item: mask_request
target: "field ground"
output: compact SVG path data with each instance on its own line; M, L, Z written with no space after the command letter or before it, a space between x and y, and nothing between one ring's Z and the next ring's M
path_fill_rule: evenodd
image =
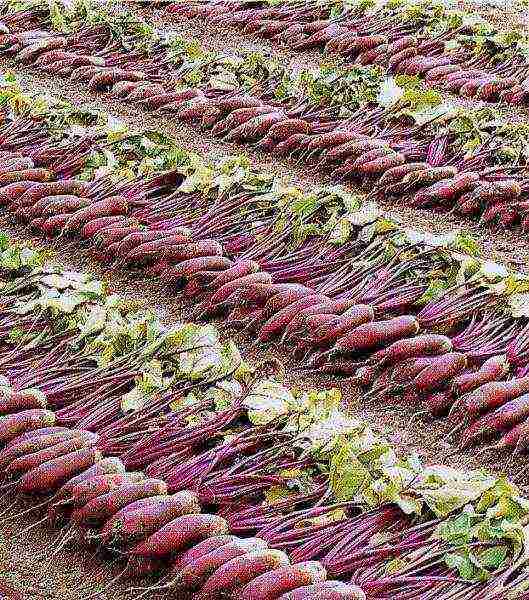
M100 600L133 600L139 594L129 588L134 585L140 586L149 584L145 581L121 583L113 581L108 590L104 589L120 572L120 566L107 558L104 560L83 548L63 548L52 557L50 555L59 540L60 533L42 524L21 536L20 531L36 523L40 517L37 512L22 516L18 516L27 506L20 502L7 508L5 501L0 504L0 509L3 513L0 522L0 599L5 600L83 600L100 590L104 592L96 597ZM151 592L148 597L153 600L162 597Z
M119 571L85 551L61 550L52 560L51 566L43 556L52 550L57 540L57 533L40 526L17 540L16 533L36 520L29 516L17 518L17 513L25 507L17 504L9 508L0 521L0 586L4 581L28 600L55 598L65 600L83 600L94 591L94 586L107 584ZM402 450L417 450L428 463L443 462L443 457L454 449L445 438L447 425L444 419L428 422L413 418L414 412L408 407L384 407L363 402L355 388L342 379L302 374L296 371L287 354L279 353L286 369L287 382L305 388L331 386L339 387L349 402L355 405L356 412L375 426L392 432L392 441ZM172 122L170 118L148 115L117 101L97 97L66 81L51 78L14 66L11 61L0 60L0 69L14 69L24 88L65 97L77 103L88 103L105 109L131 126L158 129L168 133L188 149L212 155L224 155L237 150L235 146L223 143L201 134L191 128ZM148 306L154 307L166 322L188 319L189 305L177 298L170 298L163 286L155 282L139 280L123 272L109 271L91 257L89 252L78 245L32 238L37 245L53 248L56 258L62 265L94 274L108 280L111 288L127 296L144 300ZM434 233L461 228L473 234L483 247L487 258L505 262L524 270L529 268L529 248L526 238L516 232L483 230L478 223L450 216L387 204L385 209L405 224ZM233 32L227 35L196 24L178 24L179 32L198 37L212 48L270 48L265 42L245 39ZM323 181L308 169L292 163L279 162L245 148L254 165L291 179L304 189ZM477 455L471 450L450 457L451 466L472 468L485 467L495 473L504 472L506 456L494 454ZM252 346L249 337L229 330L219 322L216 326L227 335L232 335L242 351L245 358L254 362L277 356L278 352ZM275 54L297 66L313 65L319 59L317 53L305 53L294 57L278 49ZM0 228L17 239L26 239L30 237L26 228L14 224L10 217L1 217ZM100 597L104 599L127 600L138 597L118 582ZM526 460L515 459L509 466L509 473L516 474L524 465ZM526 493L529 489L529 474L519 482ZM168 20L157 17L158 22L165 26ZM143 14L152 15L152 11L137 9Z

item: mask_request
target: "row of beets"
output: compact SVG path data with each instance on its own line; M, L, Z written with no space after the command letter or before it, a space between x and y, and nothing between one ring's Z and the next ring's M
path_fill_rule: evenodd
M425 542L441 557L447 546L431 538L439 519L418 526L395 505L383 505L365 513L357 502L332 503L328 477L317 468L317 459L304 453L294 430L286 430L284 416L253 426L243 402L261 382L246 386L228 408L215 407L208 395L181 403L182 395L211 383L201 380L174 386L133 412L121 407L122 396L137 375L129 353L102 368L93 357L79 352L70 328L64 333L25 346L5 338L1 355L4 378L0 414L0 469L8 480L2 488L25 495L44 495L47 499L27 510L48 506L45 520L65 526L60 547L69 541L84 545L97 545L129 561L122 576L158 575L165 571L167 588L197 592L200 597L235 597L273 599L292 589L290 598L339 600L364 597L358 584L373 598L385 598L389 588L406 594L414 588L429 589L437 582L474 593L471 586L455 578L446 565L441 579L432 579L432 566L414 557L409 545ZM25 275L15 279L11 301L4 310L4 335L15 330L47 331L57 317L47 314L14 315L11 306L17 306ZM385 568L388 552L393 556L411 556L406 569L416 575L412 580L401 574L386 577ZM266 494L277 488L290 491L275 501ZM327 572L329 578L351 579L352 585L324 581ZM375 546L370 543L376 534L385 534ZM16 382L17 387L9 390L5 380ZM308 476L303 483L296 480L300 472ZM243 540L230 536L235 535L255 538Z
M394 199L406 197L413 206L455 212L503 227L513 227L520 223L524 230L529 230L529 188L523 172L513 175L500 169L487 170L480 156L467 160L445 156L446 142L445 136L430 140L421 139L420 129L397 125L386 127L383 135L375 134L376 125L384 115L381 110L362 110L354 117L332 121L321 121L317 111L311 116L300 116L298 109L292 110L266 98L233 92L220 92L208 86L171 91L171 73L161 73L158 67L164 58L138 58L136 53L116 48L104 27L97 27L69 36L32 32L5 36L4 52L17 56L26 64L33 64L42 70L69 77L76 82L84 82L91 91L107 92L128 102L143 106L147 110L162 110L185 122L199 124L230 141L240 143L257 143L257 147L278 156L300 156L303 160L318 159L318 167L338 180L353 179L356 184L375 189L373 196Z
M276 261L261 254L255 259L250 256L263 242L255 239L244 252L225 251L223 237L216 238L214 229L201 229L203 223L215 224L220 214L207 211L194 228L192 215L184 228L170 219L146 228L138 223L157 210L157 201L164 207L168 198L177 198L181 210L195 212L193 196L171 192L181 179L173 172L140 182L127 183L118 188L106 177L91 183L60 176L65 155L77 167L90 143L86 140L71 147L51 148L44 143L45 134L37 123L26 122L29 149L37 139L37 149L23 151L24 139L21 134L25 120L21 118L2 126L3 148L16 144L22 151L2 150L0 167L2 203L23 221L49 235L68 234L89 240L100 249L106 260L148 268L146 272L159 275L161 280L200 300L195 310L195 317L227 316L232 325L239 321L263 343L279 339L282 343L295 344L295 355L310 357L309 366L322 371L355 374L357 383L372 387L372 393L383 395L404 392L408 401L427 408L433 415L461 412L471 425L482 415L502 406L496 429L465 433L464 444L525 423L527 415L525 366L527 362L527 329L506 317L495 317L487 308L495 299L494 294L471 287L464 295L450 294L429 304L415 316L411 313L415 300L424 293L424 285L406 284L398 277L405 263L393 265L376 262L362 273L358 256L333 264L337 257L321 250L322 264L311 263L300 249L289 255L288 243L281 252L281 237L274 237L274 221L263 245ZM475 317L452 337L427 333L446 322L467 320L469 313ZM525 448L526 431L518 427L507 445ZM234 213L230 198L213 206L221 215ZM523 379L503 383L512 366ZM309 240L308 251L314 254L314 243ZM410 267L419 267L420 262L410 261ZM401 296L395 296L394 286L398 286ZM373 297L372 304L360 299ZM233 199L240 208L241 197ZM322 289L315 282L325 283Z
M529 103L529 88L528 65L522 56L497 62L484 50L476 54L469 49L459 49L447 53L444 46L459 35L472 35L472 28L463 26L445 32L432 38L420 31L420 25L399 21L398 17L344 15L339 19L328 19L326 8L285 6L248 8L246 3L220 2L198 3L178 2L167 7L168 12L181 18L202 18L215 25L235 27L243 31L276 41L298 51L319 48L330 54L338 54L361 65L378 64L397 74L420 75L433 84L465 97L488 101L499 101L520 105Z
M452 547L434 535L442 521L435 519L418 523L394 504L384 504L366 512L354 501L331 504L329 477L316 468L321 459L303 451L281 417L253 426L246 413L244 394L252 394L253 385L231 406L208 412L209 399L179 404L178 395L190 387L170 390L133 412L121 410L122 384L132 378L129 354L103 368L72 345L67 337L24 346L5 340L1 357L3 372L20 386L9 395L4 387L0 411L0 469L8 480L3 488L25 495L46 496L47 520L65 526L64 541L74 538L77 543L98 546L129 561L122 576L166 575L162 581L171 589L196 593L200 599L227 597L268 600L281 598L342 600L367 597L374 600L424 598L435 592L435 598L502 598L506 587L525 581L525 574L513 570L513 578L494 579L479 589L453 574L443 557ZM50 324L47 315L14 315L6 306L4 332L28 326L38 331ZM400 350L422 347L422 351L447 349L447 338L430 336L428 349L419 335L400 344ZM387 367L399 363L395 345L377 356ZM291 481L293 486L285 498L274 501L266 493ZM479 378L483 382L493 366L490 360L481 372L466 378L467 388ZM306 473L312 481L297 488L295 473ZM398 572L387 572L387 559L401 560ZM45 389L50 411L34 389ZM321 581L327 577L351 580L351 584ZM523 380L509 382L511 392L522 387Z
M215 407L207 394L182 403L180 395L208 384L199 380L194 385L176 385L132 412L121 406L122 395L136 375L130 352L102 367L91 353L79 352L79 337L68 328L64 333L25 345L4 337L1 356L4 378L0 408L0 469L7 479L2 489L46 498L30 510L47 505L46 520L65 526L61 543L69 540L103 549L129 561L122 576L167 575L160 583L177 592L194 592L198 598L242 598L268 600L282 598L342 600L367 596L370 600L424 598L498 599L527 578L514 567L507 576L493 578L479 589L454 574L444 557L454 546L435 534L443 518L418 522L395 504L383 504L366 511L357 501L333 503L331 478L317 466L329 459L308 451L295 427L285 427L285 415L253 425L245 400L267 393L260 380L244 385L228 407ZM3 313L3 336L14 330L54 331L55 316L38 311L20 315L14 311L28 278L23 274L14 280ZM399 570L388 573L388 559L399 560ZM351 584L321 581L326 578L351 579ZM276 488L289 492L274 498ZM10 390L5 379L18 384ZM296 423L300 413L290 415Z
M272 549L262 538L240 538L231 534L227 520L220 516L201 512L201 504L196 494L186 489L172 494L163 480L128 471L119 458L103 457L98 448L99 437L96 433L56 426L54 412L41 408L41 399L28 394L15 394L0 401L0 465L3 476L17 493L27 497L49 497L38 506L48 505L46 519L52 524L71 527L78 544L99 547L127 559L127 564L121 577L136 578L166 573L163 589L194 595L200 599L235 598L243 600L360 600L366 596L358 586L327 579L326 569L318 561L304 561L292 564L284 552Z

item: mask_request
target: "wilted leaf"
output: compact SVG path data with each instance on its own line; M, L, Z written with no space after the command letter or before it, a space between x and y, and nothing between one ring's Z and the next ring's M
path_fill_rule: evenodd
M397 103L404 95L404 89L397 84L394 77L390 76L384 80L380 87L380 91L377 97L377 102L382 106L388 108L397 104Z
M294 408L296 404L295 398L289 390L280 383L273 380L263 380L253 386L248 395L243 402L243 406L247 409L249 420L255 425L262 425L270 422L279 416L288 414Z

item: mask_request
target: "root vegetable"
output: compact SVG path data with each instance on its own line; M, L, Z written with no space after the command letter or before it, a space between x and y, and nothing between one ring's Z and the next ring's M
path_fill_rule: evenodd
M83 226L88 222L96 218L105 216L124 215L128 212L129 208L127 200L120 196L113 196L102 200L98 201L88 206L73 213L66 223L63 231L70 233L80 232Z
M446 336L435 334L423 334L414 337L402 339L397 341L373 355L368 362L371 364L375 364L380 368L391 366L395 364L411 358L416 358L427 355L433 356L446 353L452 351L452 340Z
M125 224L129 222L128 218L121 215L117 215L113 216L108 216L97 218L87 222L83 227L81 231L81 236L85 239L92 237L100 230L105 228L111 225L117 225L125 226Z
M62 499L66 499L70 497L75 486L96 476L112 474L125 474L125 468L121 460L115 457L108 457L97 461L91 466L66 481L57 493L55 497L56 500Z
M209 537L224 535L230 531L227 521L220 516L208 514L187 514L172 520L135 547L131 551L133 555L151 558L159 558L169 554L181 551L196 543L200 542Z
M85 506L94 499L126 484L131 484L140 482L145 479L145 474L138 472L130 472L128 473L112 473L100 475L96 475L86 480L79 483L72 488L71 495L69 502L72 506L80 508Z
M142 499L156 496L157 497L167 494L167 487L165 483L158 479L145 479L138 482L129 483L125 483L98 496L90 501L72 515L72 519L79 525L89 527L98 526L115 515L119 511L137 501Z
M101 532L101 538L104 543L115 545L127 545L144 540L174 519L185 514L195 514L200 513L200 504L196 495L191 492L185 490L175 494L149 497L129 504L119 511L106 523Z
M145 74L139 71L135 71L115 68L117 69L101 69L92 76L88 84L89 91L101 91L106 90L113 86L116 82L125 80L128 81L138 81L146 79Z
M18 438L16 438L7 447L0 451L0 470L3 470L6 466L20 457L31 454L73 438L76 434L75 430L66 430L34 437L17 442Z
M260 271L262 272L253 273L240 277L231 281L229 281L216 290L209 300L209 305L217 305L228 299L236 290L257 284L272 284L272 277L268 272ZM220 276L216 278L218 280Z
M308 586L304 586L283 595L278 600L366 600L366 595L361 588L355 585L348 584L338 581L327 581Z
M42 168L35 168L33 169L29 169L0 173L0 187L3 187L13 183L29 181L40 182L48 182L53 178L53 174L50 170Z
M317 294L313 295L305 296L298 300L288 305L273 316L262 326L258 334L258 339L262 342L270 340L273 336L278 334L285 327L295 318L299 310L306 308L312 305L318 304L330 300L325 296Z
M166 269L163 274L167 283L175 283L200 271L223 271L233 266L233 261L227 258L220 256L207 256L185 260L175 266L171 266Z
M374 321L374 311L371 306L358 304L352 307L334 323L323 325L316 329L311 336L309 341L315 344L320 345L330 344L344 335L360 326Z
M270 571L259 576L252 580L237 596L242 600L278 600L282 595L304 586L313 585L320 582L325 581L327 574L325 569L322 564L316 561L307 561L283 567Z
M500 380L506 376L509 371L509 364L505 356L494 356L487 360L478 371L462 374L454 379L451 387L454 394L458 397L474 390L484 384Z
M48 461L82 449L94 446L97 441L99 436L89 432L79 432L77 435L59 442L56 444L32 453L21 456L13 460L7 467L5 472L10 476L18 476L31 470Z
M179 555L176 559L171 568L172 572L176 573L207 554L225 545L240 539L236 536L228 534L210 537L194 545L190 548Z
M483 438L489 438L498 433L505 431L529 418L529 394L525 394L500 406L490 413L483 416L468 427L463 433L461 437L460 444L460 448L466 448Z
M0 415L3 416L20 412L25 410L38 409L46 409L47 403L45 396L29 391L21 391L19 392L15 392L10 395L0 398Z
M522 377L503 382L496 381L484 384L458 399L452 408L451 414L453 414L456 408L463 411L463 415L474 418L488 410L497 408L508 402L525 394L529 393L529 377Z
M211 577L206 581L198 595L196 600L220 600L223 596L228 596L260 575L281 567L288 566L290 561L285 553L277 550L263 550L246 554L241 557L235 558L229 561L217 569Z
M32 187L38 184L33 181L20 181L5 186L0 189L0 206L9 206L12 202L16 201L19 197Z
M379 186L394 184L402 180L408 174L418 171L423 171L428 167L427 163L419 162L414 163L408 163L401 165L395 166L389 169L383 174L379 180Z
M421 394L428 394L446 387L453 378L463 372L467 366L467 356L462 353L452 352L439 356L433 357L430 362L414 379L411 386Z
M73 476L78 474L92 466L101 459L101 452L92 448L85 448L48 461L29 471L24 475L17 486L18 491L22 493L35 494L45 494L56 491L60 486Z
M185 236L173 236L141 245L129 252L124 258L124 262L128 264L133 263L137 263L142 264L149 260L156 259L160 259L169 262L183 262L194 258L205 257L222 256L223 250L221 244L212 240L204 240L197 242L189 242Z
M409 315L405 315L388 320L371 322L360 325L353 329L343 336L339 338L331 351L332 356L343 354L351 354L364 352L378 348L383 344L387 344L417 334L419 330L419 323L415 317Z
M255 551L267 549L267 544L264 540L257 538L249 538L245 539L237 539L221 546L187 564L183 569L176 573L174 578L171 583L171 587L175 587L180 591L191 592L195 592L199 590L213 574L216 570L229 561Z
M37 221L41 221L39 229L48 236L52 236L58 234L63 228L66 222L70 218L71 213L64 213L43 219L45 220L39 219Z
M17 413L0 417L0 443L4 444L10 441L24 433L33 430L53 426L55 422L55 414L49 410L41 409L30 409L21 411Z
M53 196L61 194L74 194L78 196L84 196L87 192L88 188L86 183L73 179L68 179L56 182L39 183L32 186L25 192L13 203L13 207L19 208L26 207L32 207L42 198L49 196Z

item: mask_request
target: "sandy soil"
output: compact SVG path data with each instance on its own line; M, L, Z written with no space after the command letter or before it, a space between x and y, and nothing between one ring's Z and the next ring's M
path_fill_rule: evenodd
M375 404L361 397L357 389L344 380L296 371L288 353L274 348L256 348L249 337L230 330L221 323L217 323L223 334L233 336L247 360L255 362L278 356L285 365L287 383L304 388L338 386L353 409L378 429L385 430L392 441L402 452L417 451L428 463L448 463L456 467L475 468L485 467L496 473L507 472L518 481L526 494L529 487L529 477L516 475L526 465L526 460L516 459L510 462L505 455L492 452L479 455L474 451L458 452L448 458L455 449L446 438L448 428L445 420L427 421L414 417L415 410L408 406L393 407ZM57 542L57 534L42 525L18 538L14 536L37 519L29 516L16 516L24 506L17 505L5 513L14 520L8 522L0 516L0 598L4 582L21 593L23 598L61 598L67 600L86 599L96 584L103 587L119 573L120 567L84 551L65 549L49 562L45 558ZM151 115L106 97L92 95L68 82L50 78L16 67L24 88L63 96L77 103L88 103L107 110L134 127L157 129L173 135L179 143L193 150L214 156L220 156L243 150L258 167L275 173L305 188L326 180L299 165L275 161L261 154L214 140L189 127L175 123L169 118ZM94 274L108 280L112 289L130 297L143 299L148 306L155 307L161 318L168 321L189 319L190 307L157 282L140 279L129 273L110 271L94 260L88 250L74 242L67 244L32 237L26 228L13 223L5 214L0 220L0 228L18 239L33 239L37 245L51 247L62 265ZM427 231L440 232L459 227L472 232L482 245L487 257L519 266L526 264L529 253L525 236L516 232L494 232L480 229L477 223L404 207L386 205L386 209L405 224ZM211 35L210 31L195 24L180 24L179 29L208 40L210 47L259 47L256 41L243 39L235 33ZM116 583L101 598L131 600L138 595L127 590L129 586ZM321 55L306 53L301 57L283 54L293 65L321 60ZM12 62L0 61L0 68L14 67ZM5 597L12 597L6 588Z
M25 515L19 514L30 506L21 502L9 506L10 501L4 498L0 505L2 516L0 520L0 599L6 600L87 600L97 594L97 600L135 600L141 592L130 589L149 585L155 583L147 580L135 581L114 580L122 571L124 563L111 556L96 555L93 550L67 545L53 556L53 551L62 536L62 531L50 529L46 524L41 524L29 531L29 527L38 523L43 513L35 511ZM150 591L146 598L153 600L166 597ZM170 596L176 600L179 596Z

